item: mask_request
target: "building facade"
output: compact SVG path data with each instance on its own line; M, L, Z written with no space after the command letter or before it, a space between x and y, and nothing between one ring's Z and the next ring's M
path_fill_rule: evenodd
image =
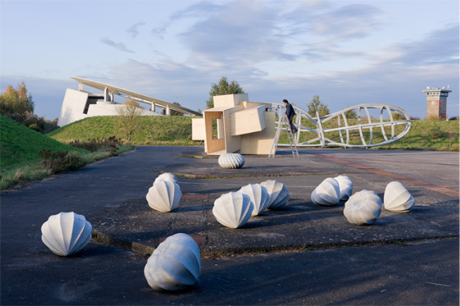
M433 88L427 87L427 89L422 91L426 94L427 100L427 113L426 118L435 118L439 117L440 118L446 119L447 115L446 109L447 107L447 100L448 94L452 91L444 88L441 89L437 88Z

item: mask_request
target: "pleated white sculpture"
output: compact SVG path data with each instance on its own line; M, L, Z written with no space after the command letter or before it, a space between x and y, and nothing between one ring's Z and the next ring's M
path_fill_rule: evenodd
M227 169L236 169L240 168L244 165L245 161L243 156L241 154L235 153L224 153L219 157L218 162L221 167Z
M270 200L270 196L268 193L267 189L259 184L250 184L241 188L239 191L240 192L249 196L254 206L253 213L252 211L252 216L254 216L258 215L267 208L268 205Z
M148 203L151 208L161 212L169 212L173 210L177 207L182 195L179 185L169 180L161 181L154 184L149 190L146 196Z
M157 247L151 256L150 256L144 269L144 274L150 287L158 291L169 290L181 290L197 284L201 271L201 260L199 248L196 242L187 234L180 233L169 237Z
M349 199L349 198L352 194L353 187L353 183L352 182L348 176L340 175L334 178L337 182L338 182L340 191L340 195L339 199L343 201L345 201Z
M339 183L335 179L331 178L326 178L323 182L319 184L311 194L311 198L314 203L318 205L330 206L337 205L340 200L340 190Z
M177 177L175 176L171 173L164 173L160 175L155 179L154 184L161 181L165 181L168 180L174 182L172 183L177 183L178 181Z
M358 192L351 196L347 202L345 203L345 207L343 212L345 216L350 223L358 225L362 225L373 224L377 220L380 215L381 211L382 201L378 195L373 191L363 190Z
M407 212L411 210L415 205L415 201L413 197L401 183L396 181L394 181L389 183L386 187L384 195L384 208L387 210L397 212Z
M261 183L260 185L266 188L270 196L270 200L267 209L276 209L286 205L290 198L289 192L287 188L281 183L275 180L268 180L266 181Z
M84 248L88 244L91 239L91 234L92 228L91 224L87 221L83 215L76 214L73 212L62 212L58 214L50 216L48 220L41 226L42 237L41 237L44 244L54 253L60 256L68 256L78 252Z
M240 192L229 192L231 193L224 194L220 197L214 202L214 206L212 211L218 222L227 227L232 228L237 228L243 226L250 218L254 208L254 206L249 196L246 195Z

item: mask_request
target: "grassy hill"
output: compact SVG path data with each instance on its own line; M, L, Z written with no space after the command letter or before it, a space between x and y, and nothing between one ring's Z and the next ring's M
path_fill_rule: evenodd
M459 151L459 121L412 120L411 123L411 130L401 139L388 145L373 147L376 149L392 149L415 150L452 151ZM350 144L362 145L361 138L358 130L350 131ZM376 144L384 141L384 137L380 128L373 128L373 143ZM307 141L318 137L316 133L301 133L300 142ZM341 142L339 132L327 132L325 137L337 142ZM323 124L323 129L338 128L337 119L333 119ZM370 140L370 134L369 129L363 129L363 135L367 144ZM404 130L405 125L397 125L395 128L395 137ZM288 143L287 132L282 132L280 139L280 143ZM305 120L302 125L309 128L315 129L314 124ZM385 127L385 133L389 139L391 135L391 127ZM348 120L348 125L356 125L358 120ZM346 141L346 133L343 132L344 141ZM379 122L379 120L373 120L373 122ZM367 123L366 119L364 122Z
M52 153L59 151L72 150L82 152L88 152L85 150L77 149L57 141L47 136L22 125L10 119L0 115L0 135L1 139L0 154L0 170L9 170L20 166L38 162L42 159L37 154L43 149L50 149Z
M400 140L388 145L375 147L377 149L401 149L424 150L458 151L459 135L459 121L413 120L409 133ZM139 120L139 127L132 137L130 144L141 145L196 145L201 146L203 142L191 141L191 117L184 117L142 116ZM123 139L123 133L117 122L117 116L106 116L102 117L94 117L75 122L46 135L62 142L70 142L74 140L86 141L90 139L105 139L112 136ZM358 130L350 131L350 144L362 144ZM384 140L380 129L373 128L373 143L378 143ZM316 133L301 133L301 142L318 137ZM340 136L338 132L325 133L325 136L336 141L340 141ZM336 118L325 123L323 129L337 127ZM399 124L395 129L395 135L401 133L405 126ZM280 139L280 143L289 143L284 131ZM369 130L364 130L364 137L367 143L370 137ZM314 124L304 121L302 125L315 129ZM385 131L388 138L391 134L391 128L386 126ZM357 120L349 120L349 125L357 124Z
M196 142L191 140L191 117L179 116L164 117L162 116L139 116L138 128L134 133L131 138L130 144L143 145L202 145L202 142ZM102 116L98 117L93 117L84 119L65 126L48 134L47 135L59 141L66 143L76 140L85 141L92 139L106 139L112 136L123 139L124 135L120 126L117 122L117 116Z

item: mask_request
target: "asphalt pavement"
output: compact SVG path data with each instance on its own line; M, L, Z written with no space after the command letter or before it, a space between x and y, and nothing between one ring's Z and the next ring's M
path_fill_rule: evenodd
M87 166L77 171L56 176L1 195L1 305L35 304L58 305L208 304L212 305L299 304L459 304L458 189L458 153L436 152L368 150L337 150L327 149L301 150L301 158L293 159L286 151L275 159L247 156L243 169L229 171L219 167L216 159L192 158L200 147L137 147L135 151ZM375 225L360 227L349 224L343 216L343 203L329 209L311 203L310 193L325 177L349 175L354 184L354 192L366 189L375 190L382 198L386 184L394 180L400 180L416 199L416 209L410 213L400 214L384 211ZM202 254L202 275L198 287L187 291L171 293L158 293L148 287L143 271L149 251L154 249L162 239L179 231L193 235L199 243ZM283 210L265 212L240 229L232 230L223 227L215 220L210 210L215 199L223 193L234 191L249 183L259 183L268 179L276 179L288 187L292 199ZM41 241L40 227L50 216L63 211L73 211L84 216L92 223L94 231L109 239L95 239L79 254L66 258L53 255ZM177 211L167 214L157 213L148 207L145 195L160 172L172 172L178 175L183 197Z

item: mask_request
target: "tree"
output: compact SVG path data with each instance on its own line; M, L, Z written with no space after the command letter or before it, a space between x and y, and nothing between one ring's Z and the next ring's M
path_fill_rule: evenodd
M170 112L171 117L172 116L184 116L184 114L183 113L172 110ZM178 102L173 102L174 105L181 106Z
M212 108L214 107L213 96L231 94L240 94L244 93L243 88L235 81L234 80L229 84L227 80L227 77L222 77L219 82L218 84L212 83L211 85L211 89L209 93L210 97L206 102L207 104L207 109Z
M307 105L308 110L308 114L313 117L316 117L316 113L318 110L319 116L323 116L329 114L330 112L329 108L320 100L320 96L318 95L314 95L313 99Z
M124 105L117 107L117 112L119 116L119 123L125 136L127 141L130 141L132 135L136 129L138 124L138 118L142 113L142 109L138 103L134 100L130 99L126 101L125 100Z
M3 116L8 113L18 115L24 117L28 114L33 114L34 110L34 102L31 95L27 95L27 90L24 81L17 85L17 89L13 89L12 85L8 85L5 91L1 94L0 99L0 111Z
M355 111L353 110L349 110L351 111L347 111L345 114L345 117L348 119L357 119L357 115Z

